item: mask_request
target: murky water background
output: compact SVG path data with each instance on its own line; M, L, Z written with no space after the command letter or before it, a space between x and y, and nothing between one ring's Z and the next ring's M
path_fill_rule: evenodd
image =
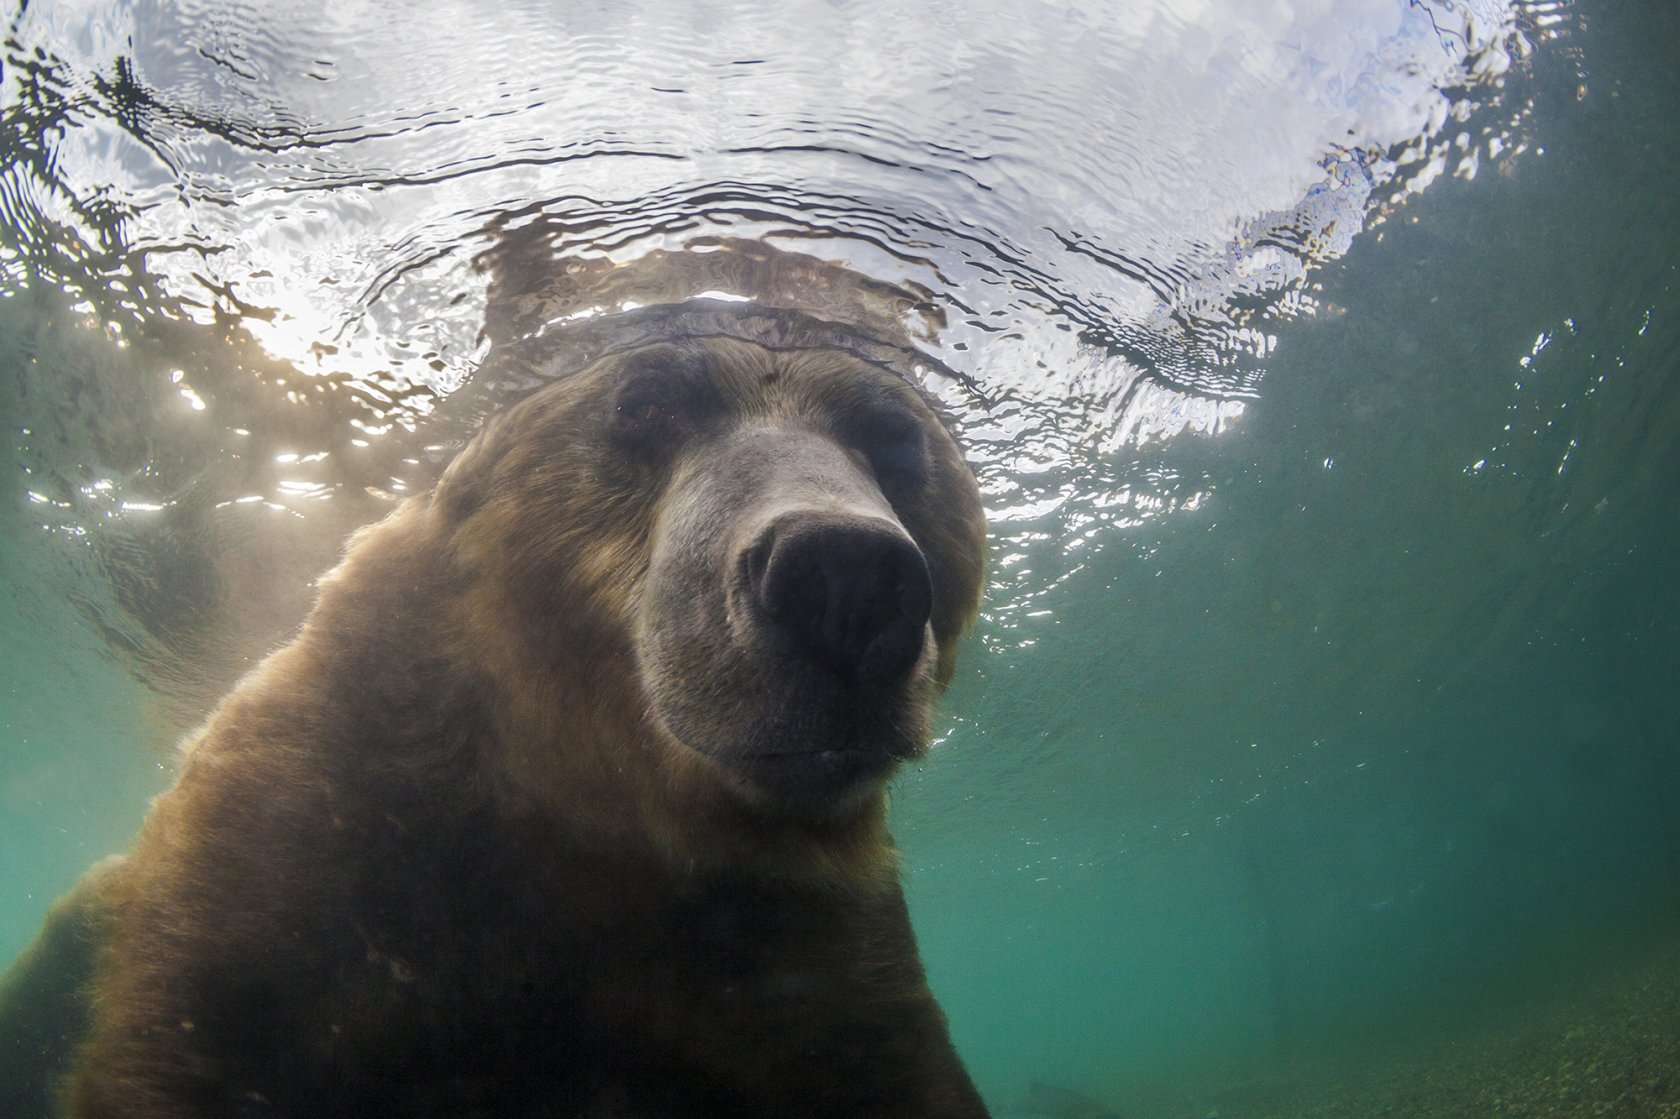
M124 843L168 771L158 745L296 620L343 533L426 480L484 409L602 340L716 321L750 335L763 324L716 310L745 296L804 317L812 329L853 299L892 311L846 342L923 377L959 416L994 516L992 584L933 759L898 783L893 808L928 966L977 1081L1002 1113L1036 1080L1083 1087L1139 1114L1208 1114L1218 1084L1310 1055L1376 1056L1401 1039L1512 1013L1523 996L1672 936L1680 913L1680 608L1673 576L1680 525L1677 149L1680 19L1665 3L1329 0L1078 5L694 5L105 3L37 0L7 16L0 125L0 389L9 457L0 524L0 956L9 956L82 866Z

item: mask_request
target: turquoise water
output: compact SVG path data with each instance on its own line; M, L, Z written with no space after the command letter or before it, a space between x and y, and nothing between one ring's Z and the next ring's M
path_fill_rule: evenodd
M1593 13L1584 95L1560 83L1539 96L1545 154L1519 173L1436 187L1324 275L1323 300L1340 311L1281 331L1278 366L1240 429L1181 459L1213 481L1211 502L1106 550L1058 585L1056 609L1029 648L973 659L950 704L964 719L955 759L918 777L900 815L922 938L960 1042L991 1088L1037 1079L1086 1085L1117 1102L1177 1069L1187 1107L1218 1083L1221 1062L1246 1055L1260 1068L1306 1054L1375 1062L1395 1044L1517 1014L1524 999L1673 940L1680 927L1680 315L1675 66L1680 20L1652 9Z
M670 120L648 86L645 135L568 116L578 144L614 159L555 162L574 140L545 115L555 79L513 63L505 115L466 64L435 76L458 113L409 101L354 26L335 47L282 20L240 39L232 16L196 13L219 68L198 72L164 44L185 15L143 7L31 5L7 44L6 296L0 314L9 477L0 526L0 954L11 955L82 867L123 844L170 773L166 743L202 700L287 626L334 541L456 433L442 400L472 374L484 285L469 265L496 217L535 207L564 220L574 249L634 256L703 235L767 235L888 282L921 284L952 309L931 345L991 395L957 402L994 515L993 590L944 707L946 733L931 758L896 784L892 810L924 957L965 1059L994 1108L1007 1114L1034 1080L1079 1088L1133 1114L1206 1115L1216 1084L1308 1057L1374 1061L1398 1044L1517 1014L1530 996L1673 942L1680 927L1680 481L1680 16L1669 3L1517 5L1514 26L1534 50L1498 88L1442 73L1456 115L1422 125L1425 148L1481 153L1476 174L1431 174L1394 156L1414 125L1382 114L1424 26L1499 7L1394 3L1300 5L1262 21L1223 5L1139 33L1041 26L1015 72L997 50L1023 12L1006 6L966 44L931 12L902 71L848 75L831 94L771 28L735 61L765 58L778 83ZM1292 161L1334 128L1370 131L1358 199L1336 201ZM587 55L596 89L650 56L679 71L703 50L618 11L643 45ZM34 36L63 48L65 114L28 92ZM134 30L142 98L99 85ZM993 61L983 80L916 86L915 74L960 67L961 46ZM742 114L773 109L797 124L744 138L728 131ZM957 124L986 104L1015 122L977 139ZM203 540L239 558L231 572L191 566ZM1243 22L1233 70L1221 71L1220 21ZM291 77L310 58L362 84ZM214 666L185 683L159 668L195 656ZM1108 98L1130 107L1076 146L1079 123L1107 119ZM1344 184L1346 164L1314 157L1301 165ZM1273 129L1237 137L1239 102ZM1337 27L1377 45L1336 56ZM756 100L779 88L806 92L795 108ZM1277 60L1287 48L1328 60L1320 70ZM295 134L351 135L312 149ZM460 187L437 169L481 168Z

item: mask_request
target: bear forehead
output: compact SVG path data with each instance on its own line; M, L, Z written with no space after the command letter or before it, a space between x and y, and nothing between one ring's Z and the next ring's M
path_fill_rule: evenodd
M594 392L612 393L645 385L653 393L665 388L679 396L684 385L707 391L708 401L736 413L842 417L863 408L899 406L920 410L928 404L920 391L895 374L839 349L780 351L732 339L695 339L653 344L607 360L590 379Z

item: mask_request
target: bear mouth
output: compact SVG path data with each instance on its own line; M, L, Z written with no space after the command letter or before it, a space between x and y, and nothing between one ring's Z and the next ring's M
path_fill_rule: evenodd
M829 704L851 708L851 718L820 721L787 718L785 712L811 703L804 690L796 688L768 704L770 709L721 727L708 720L686 718L685 704L677 703L674 710L650 697L647 718L679 749L690 751L710 761L734 787L756 805L824 816L859 803L884 785L901 762L919 755L925 748L916 698L905 688L888 703L876 698L829 696ZM899 718L886 717L885 711L902 712Z
M712 756L757 793L766 794L777 803L806 811L843 808L883 783L897 767L899 759L882 751L858 748L834 748L792 751L736 753L722 759Z

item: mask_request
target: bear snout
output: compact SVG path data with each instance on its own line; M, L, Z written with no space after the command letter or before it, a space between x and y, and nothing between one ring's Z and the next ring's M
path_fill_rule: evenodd
M889 682L907 675L921 658L931 611L932 587L927 562L915 544L895 524L874 518L807 512L784 515L772 522L744 552L743 560L752 606L786 650L833 672L871 682Z

